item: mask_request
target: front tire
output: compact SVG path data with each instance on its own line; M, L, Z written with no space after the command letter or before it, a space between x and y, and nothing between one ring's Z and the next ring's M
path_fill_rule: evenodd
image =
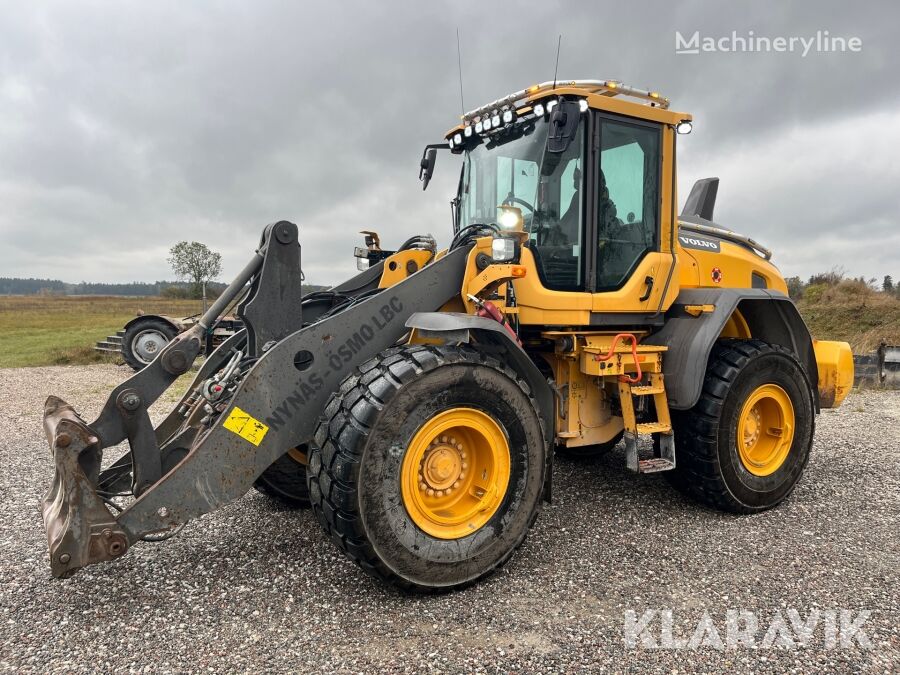
M720 340L714 347L710 356L702 393L696 405L689 411L672 411L676 448L676 470L666 473L679 489L710 507L734 513L754 513L776 506L790 494L799 480L808 460L813 440L815 410L812 390L805 373L794 355L782 347L757 340Z
M314 512L337 546L369 574L411 592L466 587L505 563L522 542L535 519L542 498L547 449L537 408L526 384L507 365L468 346L442 347L418 345L391 349L365 363L345 380L327 405L310 453L309 492Z

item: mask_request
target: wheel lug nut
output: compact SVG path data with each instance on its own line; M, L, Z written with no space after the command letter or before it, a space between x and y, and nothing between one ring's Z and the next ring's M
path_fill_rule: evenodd
M464 470L468 468L468 466L467 462L463 461L461 465L461 468Z
M420 482L419 485L420 490L424 491L427 489L427 485L423 482Z
M461 483L460 482L458 479L452 486L453 489L457 489L459 488Z
M433 496L435 495L435 491L433 489L429 488L426 493L429 496Z

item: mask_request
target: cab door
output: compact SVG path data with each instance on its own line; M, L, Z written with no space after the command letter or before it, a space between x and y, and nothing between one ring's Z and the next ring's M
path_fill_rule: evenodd
M651 323L661 320L661 314L678 292L672 252L674 137L671 129L663 125L604 113L596 113L592 131L589 180L591 184L586 240L591 243L587 258L586 276L592 296L592 325L602 325Z

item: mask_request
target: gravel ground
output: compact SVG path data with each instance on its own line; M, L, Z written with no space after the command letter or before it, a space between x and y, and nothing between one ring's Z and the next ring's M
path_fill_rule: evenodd
M806 475L790 499L774 511L745 518L710 512L674 493L661 476L636 476L626 471L621 450L594 462L557 461L553 504L545 508L524 546L502 571L468 591L433 597L407 597L380 586L351 564L322 536L310 513L285 511L256 493L189 525L179 537L162 544L138 544L119 562L86 568L65 582L50 578L37 502L50 479L50 459L39 418L46 394L61 394L90 419L99 410L110 388L128 374L119 366L0 369L0 523L0 668L18 671L264 671L621 672L897 672L900 661L900 513L900 392L855 392L839 411L825 411L818 419L816 442ZM724 642L727 610L755 611L760 625L756 647L683 649L632 647L625 643L625 612L671 609L675 636L691 637L706 611ZM791 609L805 619L815 610L871 611L863 626L872 646L826 649L822 619L806 647L760 646L772 618ZM656 613L649 631L660 642L662 620Z

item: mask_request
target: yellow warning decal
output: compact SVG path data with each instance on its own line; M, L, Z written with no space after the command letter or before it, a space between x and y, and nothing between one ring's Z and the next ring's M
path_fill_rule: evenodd
M238 407L235 406L223 424L225 428L240 436L246 440L257 446L261 443L269 429L269 427Z

